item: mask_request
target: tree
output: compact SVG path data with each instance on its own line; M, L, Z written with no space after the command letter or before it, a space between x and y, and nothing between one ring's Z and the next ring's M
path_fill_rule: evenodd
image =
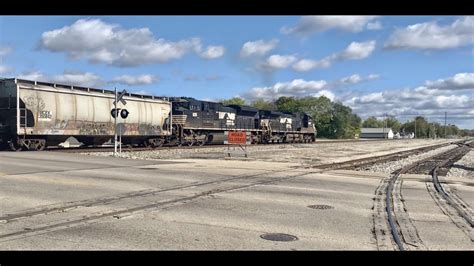
M357 115L352 113L352 109L350 107L346 106L339 102L335 102L333 106L334 113L333 118L331 122L331 126L334 131L333 136L335 138L354 138L355 135L360 133L360 127L361 119Z
M220 103L222 103L224 105L244 105L246 104L245 100L239 97L233 97L233 98L225 100L221 100Z
M295 113L300 111L300 105L299 100L294 97L281 97L277 99L275 103L277 107L278 110L282 112L286 112Z
M362 127L367 128L380 128L384 126L384 125L383 121L378 120L376 117L372 116L370 117L369 117L362 123Z
M331 123L334 115L333 110L333 104L330 99L324 96L318 97L306 97L299 99L300 111L309 114L313 119L318 132L318 136L323 137L330 138L334 137L334 133L330 123Z
M278 109L277 108L276 106L273 102L267 101L266 101L263 99L258 99L254 101L253 101L251 105L253 107L260 109L266 110L270 110L274 111Z
M430 133L429 126L430 128L430 126L428 122L425 118L421 116L417 116L414 121L409 121L401 125L401 129L406 131L404 132L411 132L415 133L417 138L428 138ZM415 132L415 123L416 125L416 134Z
M387 128L391 128L392 129L394 133L399 132L401 127L401 123L394 117L389 117L385 120L386 126Z

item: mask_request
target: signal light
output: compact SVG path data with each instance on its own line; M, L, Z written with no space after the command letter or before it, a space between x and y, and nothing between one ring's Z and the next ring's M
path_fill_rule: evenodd
M114 118L118 117L117 116L117 111L121 109L118 108L116 109L112 109L111 112L111 116Z
M111 116L114 118L118 117L118 113L120 110L120 117L123 117L121 118L126 119L128 117L129 113L129 111L125 109L117 108L116 109L112 109L111 112Z
M129 114L128 110L124 109L122 109L120 113L120 116L124 119L126 119L127 118Z

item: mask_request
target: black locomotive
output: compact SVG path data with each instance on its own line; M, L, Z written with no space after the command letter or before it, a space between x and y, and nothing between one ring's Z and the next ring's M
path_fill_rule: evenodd
M179 145L204 145L210 143L221 143L224 141L225 131L243 131L250 132L250 139L251 143L305 143L315 141L317 131L311 117L304 113L291 114L267 110L260 110L256 108L248 106L230 105L225 106L219 103L206 101L202 101L187 97L169 98L172 103L172 119L173 131L172 138L175 143Z

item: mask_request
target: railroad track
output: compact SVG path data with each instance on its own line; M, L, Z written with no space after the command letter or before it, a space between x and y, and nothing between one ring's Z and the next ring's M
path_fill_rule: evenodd
M258 175L244 176L237 176L213 181L203 182L199 182L186 185L163 189L154 189L135 192L87 200L68 202L55 205L50 205L23 211L18 213L7 214L3 216L0 216L0 223L9 223L18 220L38 215L48 214L60 212L64 212L68 210L83 207L88 207L100 204L109 204L123 199L153 195L160 193L169 191L220 183L233 180L258 176L262 174L256 174ZM378 160L378 162L401 157L400 153L397 153L386 156L380 156L367 158L340 163L319 166L317 167L322 169L331 168L344 169L349 166L351 167L363 165L367 163L373 163L374 160ZM452 143L446 143L427 147L421 148L403 152L403 156L408 156L414 153L422 152L450 144ZM75 149L70 152L88 152L92 149ZM285 172L283 171L271 171L274 173ZM226 145L214 145L214 147L219 146L226 147ZM106 148L100 148L96 150L102 151ZM181 147L184 148L197 148L195 147ZM327 143L331 141L319 142L322 143ZM333 141L336 142L346 142L344 141ZM179 147L170 147L174 149Z
M189 146L186 145L182 146L171 146L166 144L161 147L157 147L153 148L149 147L137 147L123 146L122 149L123 152L149 151L159 150L176 149L189 149L212 148L226 147L229 145L217 144L210 144L202 146L197 145ZM50 147L44 150L49 151L72 153L93 152L113 152L115 147L88 147L66 148L54 147ZM384 139L377 140L355 139L349 140L332 140L316 141L312 143L289 143L267 144L253 144L249 146L258 146L281 145L308 144L320 145L323 144L345 143L350 142L350 143L359 142L369 142L388 141ZM389 141L394 141L393 139Z
M452 221L460 229L474 242L474 223L473 219L474 215L472 208L465 202L452 190L449 187L446 183L440 181L440 175L448 172L450 166L470 151L470 147L463 145L453 150L448 154L444 154L433 159L438 162L434 168L431 171L432 183L426 183L427 188L431 196L439 207Z
M359 170L363 170L364 167L380 163L399 160L407 157L423 153L439 148L450 145L462 143L464 141L455 141L453 142L445 143L424 147L383 155L379 156L366 157L364 158L346 161L333 163L316 165L311 168L326 169L338 169Z
M92 206L96 204L103 204L112 202L131 197L152 195L157 193L185 188L194 187L234 180L243 178L258 176L259 174L255 175L249 176L236 176L224 179L214 181L193 183L187 185L157 190L146 190L135 192L116 195L109 197L63 203L58 205L51 205L44 207L36 208L18 213L8 214L0 217L0 223L8 223L19 219L31 217L32 216L64 211L70 209L86 206ZM352 167L358 167L370 163L379 163L390 159L399 158L403 156L408 156L413 154L427 151L433 149L452 144L450 143L446 143L437 145L410 150L405 152L367 158L339 163L317 166L317 168L324 169L330 168L345 169ZM77 149L81 152L89 152L91 149ZM275 173L284 172L282 171L271 171ZM226 147L226 145L213 145L218 146ZM195 147L182 147L185 148L197 148ZM324 141L322 143L326 143L330 141ZM334 141L338 143L343 141ZM80 152L75 150L71 152Z
M409 250L427 250L408 214L401 192L402 182L401 175L411 173L423 173L432 175L432 182L426 182L428 190L435 201L445 214L474 241L473 230L472 211L469 206L439 182L438 173L442 168L445 174L451 165L467 153L470 149L469 144L457 143L459 146L442 153L429 157L406 166L392 173L389 177L382 179L380 184L376 191L376 195L374 199L374 226L373 230L379 249L385 250L395 249L400 251Z
M14 239L31 236L82 225L93 223L108 218L127 216L136 213L142 213L145 211L161 209L166 207L184 203L216 194L249 187L259 185L269 184L320 172L321 170L302 172L298 172L292 175L287 175L288 170L282 170L280 171L272 171L251 175L242 175L234 176L224 179L202 182L193 183L164 189L156 189L146 190L100 198L71 202L55 205L43 206L39 208L27 210L17 213L13 213L0 217L0 225L5 229L3 234L0 234L0 242L7 241ZM27 219L32 217L47 214L59 215L59 219L55 219L51 222L39 222L35 220L30 223L35 226L25 227L25 224L30 224ZM158 198L168 192L182 191L188 189L195 189L191 195L177 196L179 193L165 200ZM85 215L80 215L81 212L75 214L76 209L88 208L102 208L101 211L89 212ZM243 184L236 184L232 182L240 179L250 181ZM65 218L61 213L72 213L74 214ZM284 176L274 177L275 174L280 174L285 172ZM429 149L433 149L441 145L435 145ZM27 220L19 224L16 222L21 220Z
M117 218L147 211L160 209L177 204L183 204L204 197L219 193L227 192L259 185L269 184L303 176L319 172L318 171L304 172L298 172L292 175L287 175L288 170L270 170L263 173L248 175L241 175L212 181L193 183L164 189L154 190L147 190L129 193L102 198L64 203L64 204L45 206L41 208L26 210L22 212L5 215L0 218L0 225L3 229L4 233L0 234L0 242L9 241L15 239L37 235L82 225L90 224L106 218ZM53 214L60 215L69 212L71 215L66 218L58 219L51 222L45 222L31 221L34 226L28 227L24 227L28 222L17 223L18 221L25 220L34 216ZM177 196L173 195L164 200L160 197L163 193L181 191L188 189L196 189L191 195ZM92 212L87 215L83 215L79 212L74 214L74 210L81 208L89 208L92 207L105 209L105 211ZM236 184L232 181L250 179L251 182L240 184ZM282 173L284 176L273 177L274 173ZM114 208L115 202L119 206Z

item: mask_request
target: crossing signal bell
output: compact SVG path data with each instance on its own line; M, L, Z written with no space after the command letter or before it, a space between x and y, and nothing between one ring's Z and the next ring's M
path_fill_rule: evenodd
M124 119L126 119L128 117L129 113L130 112L126 109L116 108L117 109L112 109L111 112L111 116L114 118L118 117L118 112L120 112L120 117Z

